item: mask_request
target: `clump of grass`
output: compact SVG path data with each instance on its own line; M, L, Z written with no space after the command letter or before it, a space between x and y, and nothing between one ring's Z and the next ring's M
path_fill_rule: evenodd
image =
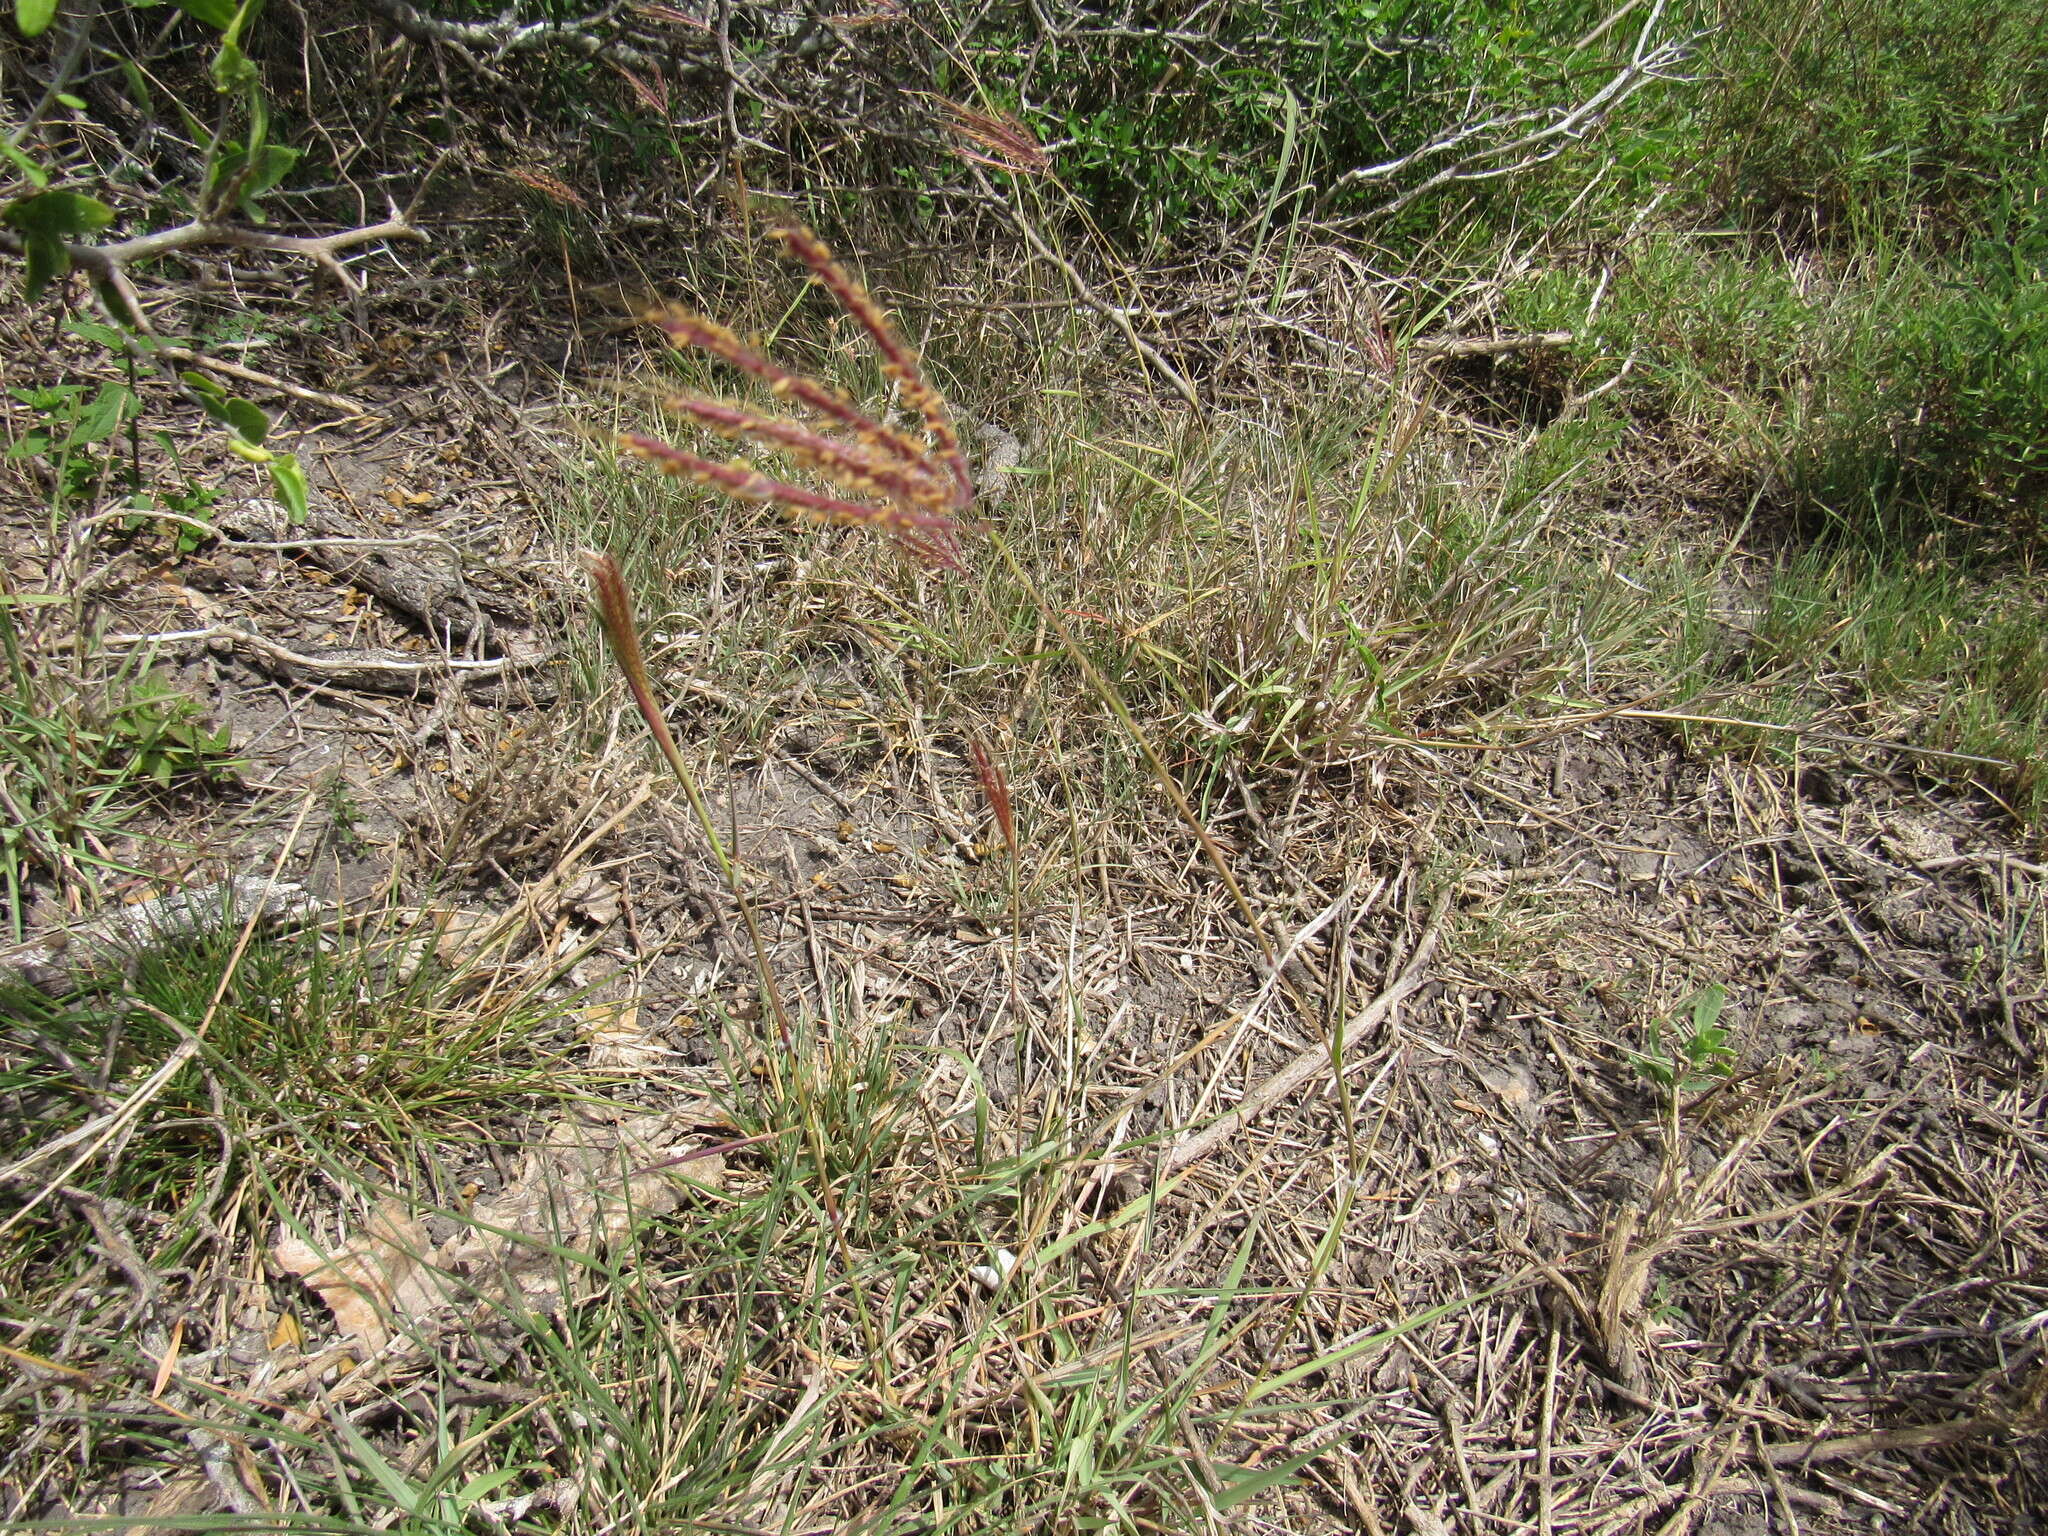
M15 984L5 1000L4 1048L15 1089L42 1105L36 1124L22 1126L6 1157L28 1152L120 1099L185 1044L197 1042L188 1064L155 1093L119 1159L123 1198L146 1204L158 1196L157 1173L172 1177L194 1156L216 1159L223 1139L253 1156L259 1146L273 1176L300 1165L302 1148L347 1144L387 1166L414 1148L487 1135L487 1123L523 1102L536 1106L573 1089L562 1058L572 1042L568 1011L527 984L505 985L483 970L438 959L435 923L391 917L331 937L313 931L255 938L244 947L233 929L143 954L120 976L81 975L68 992L53 995Z
M1895 555L1853 549L1809 552L1789 559L1775 571L1754 627L1754 644L1736 662L1741 672L1765 685L1765 701L1781 720L1826 722L1976 759L1944 770L1999 794L2022 824L2036 824L2048 806L2040 765L2048 749L2048 637L2040 624L2038 582L2018 578L1993 586L1937 557L1910 562Z
M169 792L230 784L238 767L226 733L208 724L199 705L132 664L74 670L35 650L12 614L8 594L0 593L0 659L7 685L0 693L0 894L6 936L18 941L24 934L32 892L41 888L89 905L102 875L123 869L113 850L123 827L151 802Z
M323 1517L347 1512L349 1489L333 1490L325 1469L361 1462L297 1405L277 1406L214 1388L238 1379L228 1350L289 1352L296 1326L264 1343L248 1317L303 1309L288 1287L270 1302L255 1255L300 1205L400 1189L425 1204L460 1209L460 1178L525 1140L531 1123L571 1102L603 1103L607 1086L576 1065L578 1005L551 987L552 966L513 971L485 959L441 959L439 925L395 911L335 930L263 935L231 930L146 953L112 974L82 974L59 996L11 984L0 999L0 1326L25 1372L0 1413L0 1486L24 1490L5 1512L88 1510L106 1482L145 1468L160 1481L212 1433L255 1433L291 1470L310 1475L314 1510Z
M2048 76L2048 52L2037 8L2020 0L1808 0L1789 9L1752 0L1720 0L1708 10L1717 23L1704 45L1705 82L1691 124L1713 192L1741 216L1808 236L1871 247L1899 241L1938 247L1970 236L1985 207L1987 189L2025 189L2036 178L2042 120L2037 107Z

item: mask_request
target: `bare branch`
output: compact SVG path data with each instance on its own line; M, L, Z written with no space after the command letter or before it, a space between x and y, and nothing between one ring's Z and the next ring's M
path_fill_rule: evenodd
M475 50L494 58L546 48L562 48L589 58L640 69L654 69L661 61L655 56L605 33L621 7L611 6L589 16L571 20L524 22L508 19L486 22L461 22L425 15L406 0L357 0L362 8L387 21L415 43L447 43L465 50Z
M1391 215L1450 182L1490 179L1524 170L1550 159L1597 130L1619 105L1653 80L1663 78L1688 55L1692 39L1652 41L1664 15L1665 0L1657 0L1644 22L1628 62L1590 97L1568 108L1552 107L1505 113L1453 127L1418 148L1389 161L1346 171L1332 182L1332 193L1367 182L1384 182L1424 163L1455 152L1457 157L1409 189L1372 211L1371 218ZM1498 143L1501 134L1513 135Z
M351 417L363 416L365 409L361 403L343 396L305 387L283 378L226 359L222 359L181 346L160 344L156 349L159 355L184 366L219 374Z
M404 217L394 217L383 222L316 237L280 235L246 226L201 220L106 246L67 246L72 264L104 281L111 280L133 264L182 250L215 247L272 251L307 257L332 273L351 295L361 293L361 284L338 258L339 252L381 240L426 240L425 234Z

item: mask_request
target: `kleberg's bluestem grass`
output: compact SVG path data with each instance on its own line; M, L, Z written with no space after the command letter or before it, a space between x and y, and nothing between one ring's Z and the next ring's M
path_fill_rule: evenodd
M692 394L663 395L662 406L727 438L773 449L846 493L837 496L774 478L742 458L716 461L646 433L621 432L617 446L670 474L718 489L739 499L776 505L798 518L881 529L921 558L943 569L960 569L959 520L972 505L974 489L948 406L875 301L836 261L828 247L806 228L785 226L772 232L790 254L805 265L870 339L901 402L918 415L927 442L875 419L831 387L782 367L718 322L674 305L650 309L641 315L676 347L704 351L767 385L775 399L794 402L844 435L830 435L811 424Z

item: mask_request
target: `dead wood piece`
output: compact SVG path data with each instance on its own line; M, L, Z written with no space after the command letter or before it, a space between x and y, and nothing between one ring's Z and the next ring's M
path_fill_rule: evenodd
M298 884L259 877L240 877L176 892L107 913L86 924L67 928L0 955L0 970L52 995L61 991L76 978L110 964L132 965L145 955L216 932L252 918L272 927L302 916L316 904Z
M367 414L361 404L346 397L301 386L291 381L233 361L218 358L181 346L161 344L156 349L159 355L186 366L216 373L351 417Z
M1445 336L1419 339L1410 349L1419 358L1429 360L1500 356L1526 351L1567 346L1573 343L1575 336L1572 331L1554 331L1522 335L1470 338Z
M1977 1417L1805 1442L1763 1445L1753 1458L1775 1466L1799 1466L1891 1451L1931 1449L2009 1433L2013 1426L1995 1417Z
M184 225L101 246L67 245L70 263L102 282L126 288L127 270L135 264L188 249L215 247L261 250L303 256L327 270L349 293L361 292L361 284L340 260L339 253L362 245L391 240L425 241L426 235L402 216L395 216L380 223L342 230L323 236L290 236L216 220L197 219ZM136 316L147 327L147 318L128 292L122 293Z
M544 665L554 654L549 649L479 661L443 657L422 661L371 649L339 649L310 654L296 652L249 632L222 628L215 633L232 641L236 650L269 675L285 683L411 697L426 697L449 685L471 692L494 686L509 696L511 680ZM552 702L556 690L549 679L529 679L518 692L535 705Z
M216 519L217 525L240 536L279 541L303 534L307 542L297 550L300 557L340 578L417 622L438 640L450 646L491 640L493 625L485 606L495 609L502 619L516 616L507 605L480 598L469 588L452 545L444 548L444 559L433 559L426 546L396 545L366 548L373 535L333 506L311 506L303 523L293 528L282 505L257 498Z
M358 0L363 8L388 22L414 43L442 43L455 48L470 66L488 77L497 77L471 51L496 60L515 53L555 48L591 59L615 63L638 70L657 71L665 61L605 31L602 24L611 17L610 9L578 20L516 21L509 10L501 19L485 22L455 21L427 15L405 0Z

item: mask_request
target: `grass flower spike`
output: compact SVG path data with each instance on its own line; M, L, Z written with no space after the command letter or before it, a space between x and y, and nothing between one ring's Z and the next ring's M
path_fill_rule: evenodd
M774 450L835 486L841 495L810 489L759 470L744 458L717 461L645 433L619 433L618 447L657 466L665 473L718 489L738 499L775 505L800 518L880 529L933 566L959 569L958 519L971 507L974 489L949 409L941 393L925 379L918 359L864 288L840 267L825 244L807 229L792 227L773 232L791 256L803 263L869 337L898 396L920 418L924 440L879 421L828 385L784 368L714 320L671 305L642 314L676 347L704 351L765 384L774 398L804 408L814 421L764 414L742 405L684 394L662 396L662 407L723 437Z

